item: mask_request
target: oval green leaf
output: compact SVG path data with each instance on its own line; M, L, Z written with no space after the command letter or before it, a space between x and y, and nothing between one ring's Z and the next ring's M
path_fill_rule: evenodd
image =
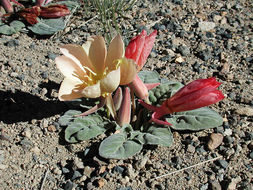
M81 114L81 112L76 110L68 110L68 111L64 113L64 115L60 117L58 122L61 126L65 126L69 125L74 118L76 118L73 116Z
M223 122L223 118L216 112L206 107L202 107L204 108L201 108L189 111L183 112L174 113L170 118L166 117L166 121L172 124L171 128L175 129L176 130L190 130L195 131L212 128L220 126Z
M140 152L143 146L142 145L138 140L134 139L129 139L126 134L121 132L121 133L111 135L103 141L102 142L99 148L99 155L105 158L120 159L126 159Z
M160 81L160 77L158 72L154 71L140 71L138 74L138 75L143 82L146 83L159 83Z
M170 147L173 143L173 136L171 132L170 128L166 127L160 128L162 127L151 126L146 133L145 133L143 137L145 140L145 144L158 145L167 146L165 147Z
M66 129L65 132L65 140L70 143L75 143L81 141L88 140L97 136L103 133L109 128L108 125L109 124L113 125L113 124L108 122L108 121L103 120L103 118L98 115L90 115L88 116L76 118Z

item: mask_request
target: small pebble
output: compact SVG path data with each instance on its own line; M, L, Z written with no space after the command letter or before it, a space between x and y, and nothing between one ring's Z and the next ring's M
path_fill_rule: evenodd
M57 167L53 169L53 173L57 175L61 175L62 173L62 171Z
M145 156L135 164L135 168L139 170L139 169L143 169L145 166L149 158L146 156Z
M0 164L0 170L4 170L4 169L8 168L8 166L3 164Z
M74 183L70 181L67 181L64 187L64 190L74 190L77 185Z
M240 115L253 116L253 108L248 106L249 107L241 107L235 110L236 113Z
M232 134L232 130L230 128L226 128L228 129L225 129L224 134L224 136L231 136Z
M21 134L23 137L31 138L31 130L26 128Z
M213 22L207 22L203 21L205 22L200 22L199 21L198 26L201 31L209 31L215 28L215 23Z
M217 181L212 181L211 184L211 189L214 190L222 190L222 188L219 182Z
M253 159L253 150L249 155L250 158Z
M209 150L213 150L217 148L222 143L223 139L223 135L219 133L212 133L210 136L210 140L208 142L208 148Z
M78 178L82 177L82 175L79 171L75 170L71 178L71 180L74 180Z
M218 160L218 164L225 169L228 167L228 162L225 160Z
M116 172L122 175L125 169L123 167L119 166L115 166L113 169L113 172Z
M55 59L58 55L57 55L53 53L49 53L48 56L48 58L54 61Z
M207 190L208 188L208 183L205 184L200 186L200 190Z
M90 177L90 176L94 169L90 168L92 167L86 166L84 169L84 175L86 175L89 179Z
M194 153L195 151L195 147L193 145L189 144L187 147L187 151L191 153Z
M55 132L56 131L56 127L53 125L49 125L47 128L49 132Z
M8 41L6 44L6 46L10 47L14 47L19 46L20 42L18 41L20 40L15 39Z

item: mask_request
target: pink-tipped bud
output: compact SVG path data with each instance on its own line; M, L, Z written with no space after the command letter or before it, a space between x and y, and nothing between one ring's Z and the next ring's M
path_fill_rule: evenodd
M126 125L124 124L129 124L131 119L131 101L130 92L129 88L125 88L124 90L123 99L121 106L119 110L118 117L118 121L117 123L121 126Z
M115 108L116 111L118 111L121 105L123 97L122 92L122 88L120 87L119 86L115 93L113 97L113 101Z
M134 92L136 96L142 99L146 102L150 102L149 101L148 95L149 96L148 90L146 86L143 82L139 77L140 76L136 75L135 79L128 85L133 92Z
M13 7L10 2L9 0L1 0L0 3L2 5L6 12L7 13L13 12Z
M142 33L135 37L131 39L130 43L129 44L126 48L125 53L125 57L129 59L133 59L136 62L137 66L137 71L140 71L144 65L146 61L146 60L150 53L154 44L155 39L157 34L157 31L156 30L151 33L151 34L147 36L147 32L144 30L143 29Z

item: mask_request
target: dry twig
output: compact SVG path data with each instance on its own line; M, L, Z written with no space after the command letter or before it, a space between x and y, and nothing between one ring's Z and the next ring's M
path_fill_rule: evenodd
M214 161L222 158L222 156L220 156L218 157L204 161L188 167L182 168L182 169L171 172L168 173L157 177L150 179L152 180L156 180L161 178L166 177L170 175L178 173L186 170L192 168L205 164L209 162L213 162Z

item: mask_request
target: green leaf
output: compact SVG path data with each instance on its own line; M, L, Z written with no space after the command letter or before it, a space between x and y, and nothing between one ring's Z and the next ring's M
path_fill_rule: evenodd
M61 126L65 126L69 125L74 118L76 118L73 116L80 114L81 114L81 112L76 110L68 110L64 115L60 117L58 122Z
M64 29L66 25L65 24L64 20L61 18L57 18L59 19L43 19L45 20L40 19L38 23L32 26L28 27L31 31L37 34L42 35L51 35L59 31Z
M170 128L166 127L160 128L162 127L152 126L150 127L149 127L148 131L144 134L143 138L145 139L145 144L158 145L160 145L170 147L173 143L173 136L171 132Z
M105 158L120 159L126 159L140 152L143 146L137 139L133 138L134 139L129 138L127 134L122 132L121 132L117 134L114 134L105 139L100 145L99 150L99 155Z
M80 6L80 5L77 1L71 0L73 1L61 1L56 3L59 4L66 5L70 11L71 11L76 8L79 8Z
M159 104L163 102L164 101L169 98L176 93L179 89L183 87L183 85L181 83L177 82L163 81L165 82L161 84L155 88L149 91L149 99L152 103L153 104Z
M222 125L223 121L222 117L216 112L206 107L189 111L183 112L174 113L171 117L171 118L166 117L166 121L172 124L171 128L175 129L176 130L190 130L195 131L212 128Z
M103 133L109 128L108 125L109 123L111 127L113 124L113 123L105 120L101 117L98 115L88 115L90 116L80 117L77 118L66 128L65 133L65 139L67 142L74 143L81 141L88 140L97 136Z
M4 24L0 26L0 34L11 35L17 32L15 30L14 28L9 26L5 24Z
M15 31L18 32L24 27L25 27L25 24L23 22L16 20L15 20L11 22L10 25L13 29L14 28Z
M138 75L140 78L144 83L158 83L160 82L160 78L159 74L155 71L140 71L138 74Z

